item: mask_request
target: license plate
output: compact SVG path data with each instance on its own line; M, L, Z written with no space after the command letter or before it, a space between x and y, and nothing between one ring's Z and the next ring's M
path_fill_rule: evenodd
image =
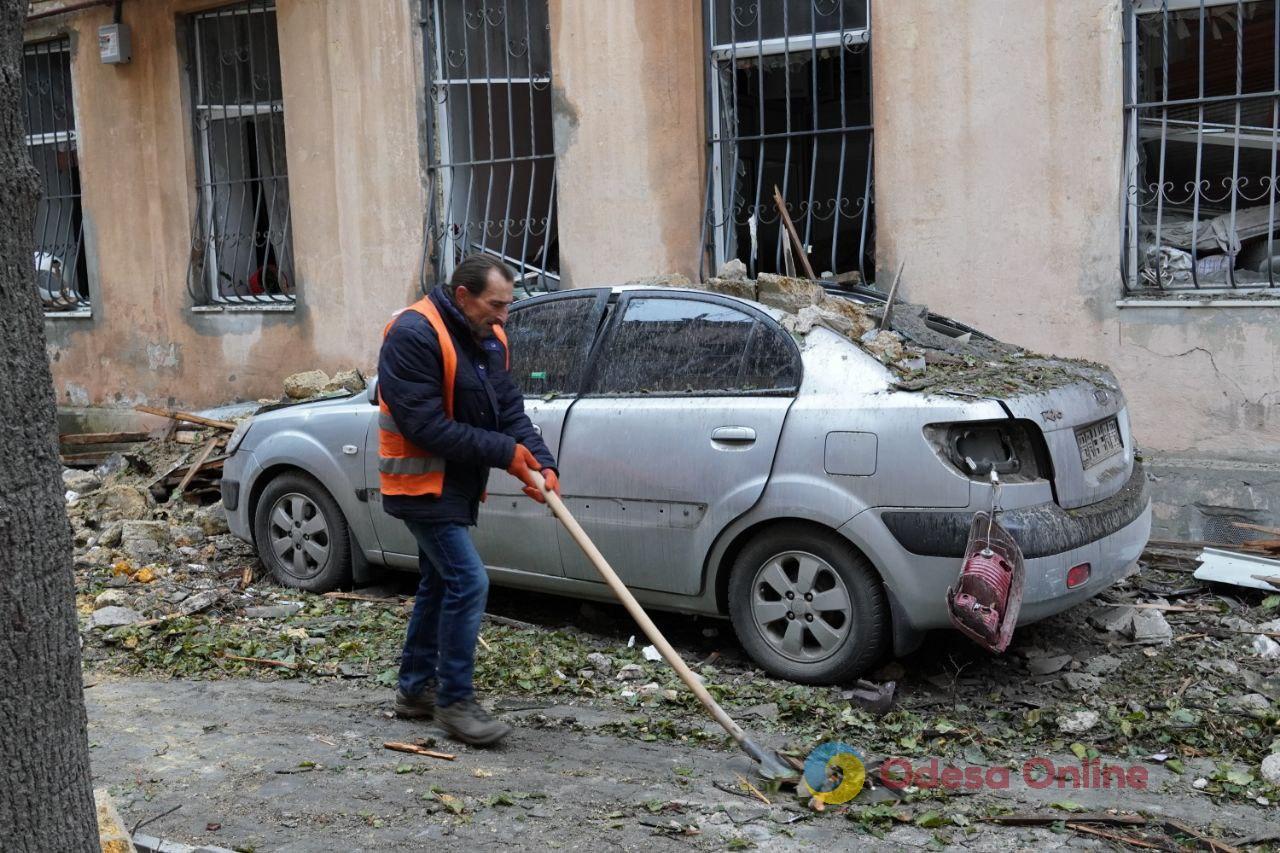
M1089 426L1077 429L1076 434L1083 469L1088 469L1121 452L1123 445L1117 419L1112 417Z

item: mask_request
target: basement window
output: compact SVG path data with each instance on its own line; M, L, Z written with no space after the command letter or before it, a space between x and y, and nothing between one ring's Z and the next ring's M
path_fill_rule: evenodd
M45 313L50 315L83 314L90 309L88 277L84 246L80 179L77 155L77 137L72 91L70 42L66 37L27 45L23 48L23 116L26 145L39 179L40 193L34 225L34 262L37 286Z
M276 14L274 2L252 0L194 15L191 19L189 53L197 170L197 213L195 218L187 284L196 305L293 303L296 293Z
M874 274L874 232L869 11L865 0L790 0L767 4L751 0L706 0L705 18L709 36L708 96L712 118L708 142L710 161L704 228L703 274L711 275L730 259L739 258L751 273L804 271L787 237L773 192L776 186L816 274L828 272L844 283L865 283Z
M505 261L516 273L517 285L529 291L558 289L560 278L557 234L556 163L552 134L551 59L547 0L432 0L426 45L429 114L435 148L430 159L431 195L426 261L440 281L447 278L461 258L480 252Z
M1277 150L1280 145L1280 23L1274 2L1235 0L1136 0L1128 7L1126 37L1127 56L1125 278L1127 297L1252 292L1256 296L1279 295L1276 266L1280 264L1280 219L1277 215Z

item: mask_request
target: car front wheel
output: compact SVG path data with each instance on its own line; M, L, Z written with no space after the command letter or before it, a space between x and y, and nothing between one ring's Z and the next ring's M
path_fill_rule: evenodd
M773 528L744 546L733 566L729 589L730 616L737 636L749 655L770 674L796 682L816 684L839 683L855 678L880 660L885 647L889 621L887 600L871 563L836 535L800 525Z
M261 493L255 511L255 540L260 559L281 585L318 593L332 590L345 583L350 576L351 566L350 534L344 515L328 491L315 478L293 471L273 479Z

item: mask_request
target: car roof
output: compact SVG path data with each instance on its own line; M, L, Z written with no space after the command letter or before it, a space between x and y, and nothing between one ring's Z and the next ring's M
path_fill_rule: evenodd
M675 287L659 285L635 284L604 286L593 288L584 288L584 290L607 290L616 296L624 293L647 292L662 294L681 294L699 297L712 296L745 304L768 315L776 321L781 321L787 314L780 310L756 301L716 291L692 287Z
M757 301L721 292L695 287L668 286L657 284L638 283L585 288L580 290L607 290L615 296L628 292L645 291L657 293L676 293L700 296L712 295L717 297L741 302L765 313L779 323L788 313ZM848 289L823 282L817 282L829 297L849 300L863 306L882 307L888 298L870 286L859 286ZM953 337L968 333L981 340L994 340L990 336L979 329L923 308L926 322L933 329ZM568 292L560 290L537 296Z

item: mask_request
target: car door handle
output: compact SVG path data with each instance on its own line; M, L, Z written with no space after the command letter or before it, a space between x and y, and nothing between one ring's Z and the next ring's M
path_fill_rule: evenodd
M753 443L757 438L755 430L749 427L733 426L724 426L712 430L711 439L718 442L739 443Z

